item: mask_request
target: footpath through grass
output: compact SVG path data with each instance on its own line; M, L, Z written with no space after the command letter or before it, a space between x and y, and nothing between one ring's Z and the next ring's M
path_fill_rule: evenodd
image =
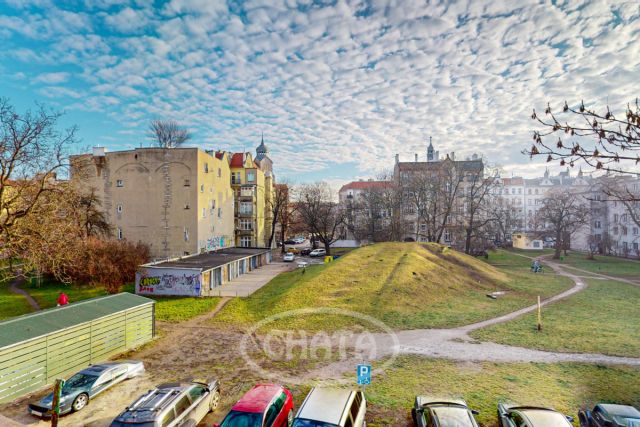
M0 282L0 320L32 312L32 308L23 296L14 293L9 290L10 284L9 282Z
M586 254L578 252L569 252L560 263L565 266L569 266L596 273L625 278L640 280L640 261L621 258L617 257L596 255L594 260L588 260Z
M512 321L472 332L471 336L480 340L546 350L570 352L597 353L620 356L640 357L640 309L637 304L640 299L640 287L613 281L591 279L585 279L588 285L586 289L566 299L543 308L543 332L536 331L536 313L529 314Z
M461 397L466 400L470 407L481 411L477 418L483 427L498 427L496 412L498 402L550 406L564 413L575 417L577 426L577 411L584 407L591 407L598 402L615 402L640 406L640 369L628 367L610 367L572 363L550 364L524 363L458 363L450 361L423 358L416 356L404 356L397 359L389 370L372 378L372 384L367 386L368 410L368 425L372 427L385 426L410 426L410 410L416 395L421 394L450 397Z
M218 323L246 326L278 313L305 308L336 308L365 314L380 320L395 329L454 327L498 316L535 303L537 295L547 297L571 287L571 280L549 273L534 275L529 272L529 260L503 251L490 254L488 263L435 244L403 243L381 243L354 250L326 266L314 266L281 274L250 297L231 301L212 321ZM351 317L324 314L291 317L272 323L272 327L279 328L333 331L358 325L372 326ZM506 291L505 295L497 300L487 299L486 294L495 291Z

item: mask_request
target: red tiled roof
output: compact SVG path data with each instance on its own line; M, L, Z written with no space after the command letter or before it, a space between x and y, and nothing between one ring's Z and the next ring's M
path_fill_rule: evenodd
M244 153L234 153L231 158L230 167L234 167L239 168L244 166Z
M353 181L341 187L340 192L344 190L353 189L360 190L358 189L377 188L384 188L388 187L392 185L392 181Z
M223 151L218 151L215 153L215 157L221 160L225 157L224 156L225 152Z

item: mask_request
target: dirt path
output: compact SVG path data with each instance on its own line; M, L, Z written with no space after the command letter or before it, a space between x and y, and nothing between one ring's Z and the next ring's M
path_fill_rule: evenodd
M21 285L26 281L22 278L15 278L11 283L9 288L11 292L21 295L25 298L34 310L37 311L41 310L40 306L34 298L27 292L19 287Z

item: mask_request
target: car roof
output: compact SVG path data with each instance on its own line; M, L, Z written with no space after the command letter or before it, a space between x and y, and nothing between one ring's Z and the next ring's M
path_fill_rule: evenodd
M303 402L297 415L297 418L319 421L332 424L339 424L353 393L353 390L345 389L318 387L312 389Z
M572 425L564 415L554 410L542 408L516 408L513 409L523 414L530 422L535 427L539 427L554 426L563 427L557 423L561 420L564 420L564 425L569 427Z
M473 427L474 425L471 420L468 408L456 404L452 405L445 405L435 404L437 405L429 408L438 421L438 425L444 425L467 426Z
M595 406L599 406L605 412L610 415L614 416L633 417L640 418L640 412L635 407L626 405L612 404L599 404Z
M462 399L444 397L430 396L423 395L415 397L420 406L441 404L442 405L457 405L467 407L466 402Z
M279 385L275 384L257 384L250 390L239 400L236 403L232 408L232 410L247 412L264 412L276 396L283 392L283 388Z
M183 384L178 383L174 384L170 383L157 387L156 389L150 390L125 409L115 420L122 422L136 423L151 422L155 420L166 408L171 407L172 404L178 397L183 395L182 391L184 390Z

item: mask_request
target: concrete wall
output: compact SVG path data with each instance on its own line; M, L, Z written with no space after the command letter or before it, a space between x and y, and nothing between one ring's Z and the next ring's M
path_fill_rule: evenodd
M136 294L143 295L171 295L200 296L202 287L202 274L199 269L143 267L136 273Z

